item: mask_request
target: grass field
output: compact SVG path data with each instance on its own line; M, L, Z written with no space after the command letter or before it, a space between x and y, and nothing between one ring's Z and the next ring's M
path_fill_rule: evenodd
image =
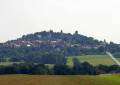
M115 64L113 60L107 55L85 55L81 56L72 56L68 57L67 63L68 62L67 64L71 66L73 65L73 60L72 62L73 58L78 58L76 59L80 60L80 62L85 62L86 61L93 65L97 65L101 64L106 65L111 65Z
M7 61L9 62L0 62L0 65L5 66L11 65L14 64L19 64L23 62L11 62Z
M0 85L120 85L120 75L107 75L91 76L71 76L73 75L69 76L71 75L67 76L49 76L45 75L47 76L33 75L1 75L0 78Z

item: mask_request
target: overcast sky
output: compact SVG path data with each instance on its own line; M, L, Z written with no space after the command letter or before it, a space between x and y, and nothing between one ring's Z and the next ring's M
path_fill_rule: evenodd
M27 34L41 31L53 29L55 31L59 31L62 29L64 32L69 33L67 32L74 33L75 30L78 30L80 34L84 34L85 35L94 37L100 40L104 40L105 39L108 41L113 41L119 43L120 43L120 0L0 0L0 42L4 42L8 40L15 39L22 36L23 34Z

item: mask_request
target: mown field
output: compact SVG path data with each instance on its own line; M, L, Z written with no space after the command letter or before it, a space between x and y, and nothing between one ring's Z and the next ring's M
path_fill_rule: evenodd
M85 55L81 56L69 56L67 61L68 63L67 64L72 66L73 64L73 58L77 58L80 62L85 62L86 61L93 65L97 65L101 64L106 65L111 65L115 64L113 60L107 55Z
M47 75L49 76L45 75L47 76L33 75L1 75L0 78L0 85L120 85L120 75L107 75L91 76L78 76L80 75L74 76L71 75L67 76L59 76L55 75L57 76Z

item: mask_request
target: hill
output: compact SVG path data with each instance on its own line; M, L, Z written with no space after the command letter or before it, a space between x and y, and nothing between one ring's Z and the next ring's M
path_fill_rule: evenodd
M48 32L44 31L35 33L33 34L23 35L22 37L15 40L8 41L4 43L0 44L0 57L1 61L6 61L23 62L31 62L47 64L61 63L65 63L66 61L66 57L68 56L72 56L89 55L98 55L105 54L105 50L109 50L110 52L115 53L115 55L119 55L120 53L120 48L119 44L116 44L112 42L108 43L105 41L100 41L96 39L92 38L94 37L89 37L79 34L77 30L74 34L68 33L63 33L63 31L59 32L54 32L51 30ZM118 56L116 57L120 58Z
M13 40L6 42L6 45L11 46L17 47L24 46L29 46L27 47L32 46L34 47L39 46L43 44L59 45L63 45L61 44L68 46L78 46L82 48L82 47L85 48L90 48L94 47L92 48L96 47L102 43L102 41L99 41L91 37L87 37L83 35L78 34L78 32L77 30L74 34L68 33L63 33L62 31L60 32L54 32L51 30L48 32L44 31L40 32L37 32L33 34L24 35L20 38L16 39L18 40Z
M51 29L50 31L46 32L48 31L37 32L33 34L23 35L22 37L15 40L8 41L5 43L3 43L3 46L14 47L41 47L39 48L43 50L42 47L45 47L43 48L48 49L48 45L49 46L54 49L59 50L65 49L66 47L66 49L69 53L73 52L73 55L77 55L79 53L74 53L74 51L77 51L81 53L84 53L84 51L88 51L92 52L90 50L92 49L93 52L91 53L98 52L104 52L105 48L105 46L112 52L120 51L120 45L118 44L116 44L112 42L108 43L104 40L105 41L100 41L96 39L92 38L94 37L89 37L79 34L76 30L74 34L68 33L63 33L62 29L61 32L53 32ZM46 48L45 46L46 44ZM84 50L82 49L86 49Z

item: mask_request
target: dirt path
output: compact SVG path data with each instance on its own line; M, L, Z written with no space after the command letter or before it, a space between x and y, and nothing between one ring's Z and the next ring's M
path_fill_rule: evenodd
M118 65L120 66L120 62L109 52L106 52L106 54L110 56L113 61Z

